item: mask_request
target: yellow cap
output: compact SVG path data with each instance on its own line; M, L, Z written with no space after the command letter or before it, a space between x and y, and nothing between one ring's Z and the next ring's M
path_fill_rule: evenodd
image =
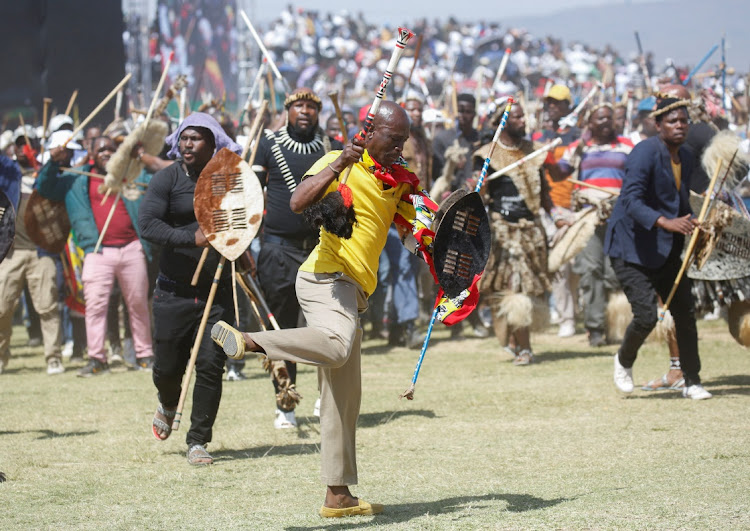
M563 85L556 84L551 87L547 93L546 98L551 98L560 101L566 100L572 104L572 100L571 93L569 88Z

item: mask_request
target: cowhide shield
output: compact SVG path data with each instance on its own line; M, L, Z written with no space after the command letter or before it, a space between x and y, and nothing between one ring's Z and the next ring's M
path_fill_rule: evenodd
M463 190L457 190L443 202L436 216L438 222L433 245L433 259L439 284L449 299L458 296L462 291L471 286L475 276L483 272L490 254L491 236L489 220L479 193Z
M588 207L576 213L576 220L569 226L559 230L561 234L554 242L548 254L548 269L549 273L553 273L557 271L564 265L571 260L584 249L588 242L594 234L597 225L599 221L595 207Z
M742 215L727 205L717 200L709 213L708 220L723 220L714 225L715 230L706 237L700 238L696 250L696 259L687 272L689 278L703 280L725 280L742 278L750 275L750 220L745 219ZM692 209L695 213L700 212L703 200L702 196L691 194L690 200ZM686 245L690 238L685 238Z
M0 263L4 259L12 246L15 234L15 223L16 213L12 203L5 193L0 190Z
M44 197L34 190L29 199L25 210L24 221L27 233L30 239L39 247L50 253L58 254L64 250L71 227L66 208L64 202L50 200Z
M194 194L194 209L197 221L210 244L227 260L234 261L246 250L257 233L261 223L264 203L263 194L259 180L250 167L241 157L228 149L222 148L207 164L198 179Z

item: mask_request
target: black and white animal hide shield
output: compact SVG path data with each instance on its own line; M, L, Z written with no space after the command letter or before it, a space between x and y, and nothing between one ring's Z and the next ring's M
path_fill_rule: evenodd
M15 234L15 225L16 213L12 203L5 193L0 190L0 263L4 259L12 246Z
M483 273L490 254L491 236L489 220L483 203L479 194L465 190L457 190L443 202L436 216L438 222L433 245L433 259L439 284L449 298L455 297L472 285L475 275Z

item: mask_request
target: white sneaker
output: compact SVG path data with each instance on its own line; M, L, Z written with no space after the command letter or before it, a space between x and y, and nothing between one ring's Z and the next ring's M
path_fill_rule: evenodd
M280 410L281 409L276 409L276 416L274 422L274 427L277 429L289 429L297 427L297 423L294 411L285 412Z
M59 358L52 358L48 361L47 368L47 375L54 375L63 373L65 370L63 365Z
M558 332L558 337L563 338L571 337L575 335L575 323L571 321L565 321L560 324Z
M711 398L712 394L705 389L701 384L695 384L690 386L683 389L683 397L688 398L695 400L702 400Z
M562 322L562 318L561 316L555 308L551 308L550 311L550 324L558 324Z
M320 416L320 406L321 400L322 399L318 398L315 403L313 413L314 416L319 418Z
M246 377L241 371L234 368L227 369L226 377L226 381L242 381L246 379Z
M74 344L72 340L69 340L64 344L61 352L62 356L64 359L68 359L72 356L73 352Z
M634 389L632 374L632 368L626 368L621 365L619 361L619 352L614 357L614 382L619 391L626 393L631 393Z

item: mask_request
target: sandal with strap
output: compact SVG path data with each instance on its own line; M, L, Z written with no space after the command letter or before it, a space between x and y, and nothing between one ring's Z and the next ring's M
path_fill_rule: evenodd
M176 410L172 410L166 409L160 404L157 409L152 422L152 433L157 440L164 441L171 435L172 429L172 422L176 415ZM166 422L156 416L157 414L163 416L166 420ZM162 435L158 434L161 430Z
M190 446L187 452L187 459L189 464L195 466L204 466L213 464L213 458L207 451L204 445L196 444Z
M513 365L519 366L523 366L528 365L534 361L534 356L532 352L528 349L521 350L513 361Z
M655 379L646 383L642 388L643 391L677 390L681 390L685 387L685 382L684 378L679 378L670 384L666 373L660 378Z

